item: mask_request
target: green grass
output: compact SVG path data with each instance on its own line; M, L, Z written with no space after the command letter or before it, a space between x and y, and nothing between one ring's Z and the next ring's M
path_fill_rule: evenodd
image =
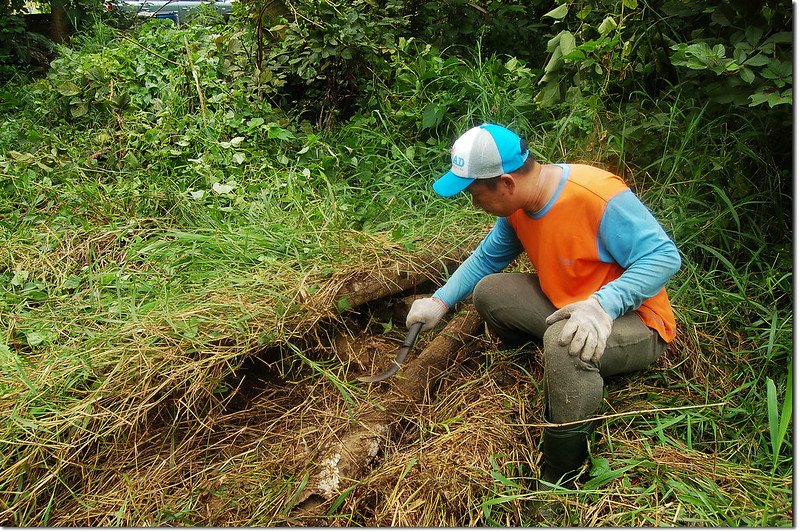
M208 106L204 118L181 72L108 29L84 39L82 52L64 52L48 78L8 88L19 102L4 109L0 131L0 523L15 526L275 525L305 523L287 512L307 477L307 456L324 438L319 428L350 420L365 396L319 339L331 328L346 328L357 313L338 308L323 298L353 272L390 270L431 250L454 250L471 242L493 221L461 200L437 199L428 185L447 167L447 149L458 131L481 121L510 123L529 137L533 152L546 160L592 161L622 172L678 244L684 266L667 287L679 321L679 338L652 371L617 379L608 387L608 407L624 415L605 420L595 439L593 480L580 492L545 494L529 490L541 420L540 370L534 361L488 347L480 367L456 367L434 408L411 420L380 466L326 508L328 525L532 525L531 504L550 499L569 507L572 523L583 526L790 526L793 466L791 413L792 287L789 173L764 146L756 115L720 115L687 97L655 102L642 95L632 104L612 110L594 98L563 109L534 107L535 77L524 65L495 58L451 59L412 44L393 55L394 83L375 86L372 104L332 130L324 130L256 96L241 76L221 71L214 58L242 59L219 50L209 29L190 26L173 30L144 28L130 37L180 65L184 59L172 46L188 36ZM272 378L261 401L239 406L231 378L252 357L269 358ZM96 75L131 97L130 107L115 109L82 83L77 97L63 83ZM70 111L74 96L89 105L82 117ZM246 41L236 30L224 30L223 42ZM265 353L283 348L274 361Z

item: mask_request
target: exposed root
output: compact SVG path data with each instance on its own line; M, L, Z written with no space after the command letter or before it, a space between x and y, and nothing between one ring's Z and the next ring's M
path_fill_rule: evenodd
M407 412L412 412L424 402L430 400L432 387L454 359L456 353L471 339L482 323L481 319L473 308L469 307L464 312L453 318L437 337L429 344L419 356L402 368L391 382L389 392L381 394L378 388L374 388L371 395L374 403L357 417L357 421L346 435L325 451L306 489L298 498L296 505L308 509L308 501L330 500L341 492L342 488L363 477L391 437L390 427Z
M447 326L424 350L418 357L409 362L398 373L396 380L392 383L394 388L404 396L405 401L395 401L393 406L401 406L401 403L416 404L424 402L430 402L430 396L433 386L450 365L459 349L469 342L482 324L482 320L475 310L470 307L450 321Z

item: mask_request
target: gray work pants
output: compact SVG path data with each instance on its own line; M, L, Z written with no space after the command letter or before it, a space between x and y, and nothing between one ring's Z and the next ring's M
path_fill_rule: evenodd
M559 345L559 338L566 319L547 327L544 320L557 309L543 293L536 275L528 273L500 273L487 276L480 281L473 292L473 303L485 321L508 347L519 346L531 340L543 341L544 355L544 385L549 423L563 423L581 420L592 416L601 405L605 377L639 370L653 363L665 350L667 345L654 330L648 328L634 312L629 312L615 320L603 355L598 365L581 361L579 356L570 356L567 346Z

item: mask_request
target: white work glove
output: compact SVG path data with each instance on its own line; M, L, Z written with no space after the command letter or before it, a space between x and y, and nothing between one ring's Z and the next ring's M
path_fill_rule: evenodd
M611 332L613 321L610 315L605 311L596 297L592 296L587 299L567 305L548 316L545 321L548 326L560 320L569 319L564 327L559 341L562 346L570 345L568 351L570 355L575 356L579 354L582 361L587 362L592 361L596 366L599 362L605 349L607 340Z
M449 309L448 305L438 298L433 297L415 300L413 303L407 315L406 324L407 328L418 322L422 322L421 331L426 331L434 327L442 317Z

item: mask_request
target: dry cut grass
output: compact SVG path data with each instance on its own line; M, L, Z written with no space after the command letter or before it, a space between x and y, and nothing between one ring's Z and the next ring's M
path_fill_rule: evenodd
M309 506L295 505L328 448L358 423L359 413L380 403L380 396L354 384L353 375L384 365L400 331L384 330L397 291L432 277L430 265L400 251L353 259L350 269L326 277L312 271L300 277L288 292L274 296L256 282L244 291L214 285L124 324L91 316L91 334L23 358L3 353L4 464L0 476L0 522L10 526L145 526L168 525L235 526L323 525L342 526L528 526L541 524L534 509L546 501L564 508L565 523L581 526L741 525L769 517L771 523L791 522L791 478L773 478L740 459L748 444L721 440L716 425L726 406L723 389L700 396L703 382L726 382L730 374L717 351L698 356L700 345L715 345L688 330L651 371L612 380L593 451L595 464L582 491L543 492L533 489L543 412L539 350L503 351L486 332L458 355L458 361L442 379L429 403L393 423L377 457L357 478L343 478L338 496ZM376 303L357 300L366 287L376 293L386 291ZM687 424L696 427L693 437L681 432ZM107 253L122 255L102 238ZM359 341L361 352L343 352Z

